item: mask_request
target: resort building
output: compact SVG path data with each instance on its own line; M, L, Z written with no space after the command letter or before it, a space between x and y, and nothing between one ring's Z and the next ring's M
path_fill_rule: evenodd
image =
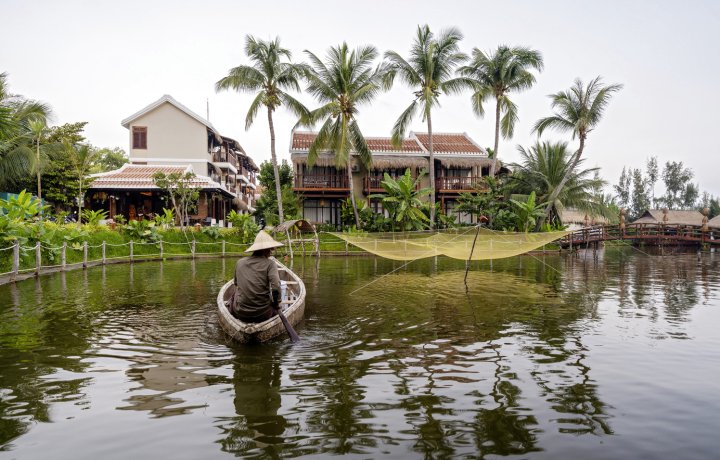
M120 213L130 220L150 217L171 206L164 201L164 194L154 183L152 178L155 173L191 172L196 175L195 184L201 191L197 208L191 217L191 222L223 225L226 215L233 209L242 212L254 212L257 166L236 140L221 135L209 122L168 95L164 96L122 121L122 126L129 130L129 163L117 170L94 175L87 195L91 209L106 209L111 218Z
M295 175L294 190L302 196L304 218L309 221L340 226L340 213L343 201L350 197L349 177L346 169L336 165L332 152L321 153L312 168L307 164L309 149L317 134L313 132L292 131L290 150ZM470 223L472 218L468 215L461 215L454 210L458 196L463 192L476 192L481 182L480 178L488 175L492 161L485 150L464 133L433 133L436 201L440 203L443 211L462 222ZM409 167L413 177L418 177L421 171L429 171L428 134L411 132L400 148L393 147L390 137L365 137L372 154L372 164L369 170L362 166L353 153L352 167L352 179L356 200L365 200L374 211L383 212L381 200L370 200L370 195L384 192L381 183L386 173L395 178L402 176ZM426 173L419 187L430 187L429 177Z

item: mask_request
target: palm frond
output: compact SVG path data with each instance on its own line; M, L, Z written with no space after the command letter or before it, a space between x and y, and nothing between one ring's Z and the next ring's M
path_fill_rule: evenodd
M392 130L392 144L397 148L401 148L403 140L407 131L408 127L417 113L419 104L417 100L414 100L398 118L395 123Z

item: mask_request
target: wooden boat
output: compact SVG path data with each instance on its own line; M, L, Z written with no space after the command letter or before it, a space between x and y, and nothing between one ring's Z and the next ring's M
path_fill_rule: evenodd
M228 308L229 303L235 288L234 280L230 280L221 289L217 297L218 314L220 325L231 338L241 343L258 342L264 342L280 335L287 334L286 329L278 315L261 323L246 323L232 316ZM297 275L276 259L271 258L277 265L282 286L283 296L280 305L280 309L292 326L298 324L304 316L306 290L303 282Z

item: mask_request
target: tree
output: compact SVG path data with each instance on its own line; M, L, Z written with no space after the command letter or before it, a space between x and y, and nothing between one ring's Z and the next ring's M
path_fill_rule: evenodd
M63 144L64 151L69 161L72 170L77 177L78 191L77 199L78 213L78 225L82 224L81 223L82 208L84 203L84 197L87 186L93 181L88 176L92 169L94 163L97 159L97 152L88 145L79 144L75 144L65 141Z
M278 169L280 180L283 213L285 218L297 218L300 213L300 205L299 200L292 188L293 182L293 175L292 168L285 159ZM280 222L275 216L279 213L279 208L276 194L272 193L263 193L255 205L256 209L255 214L263 217L268 225L274 225ZM276 185L273 164L270 162L265 161L261 163L258 178L260 182L265 190L276 190Z
M642 172L638 167L632 171L632 187L630 213L632 219L639 218L644 212L650 208L651 204L651 197L648 193L648 180L642 176Z
M389 88L398 74L402 81L415 90L413 101L398 118L392 130L392 142L396 147L400 147L410 124L417 113L421 111L428 130L429 176L431 186L430 205L430 226L433 227L435 220L435 170L431 112L433 107L439 106L439 96L443 93L459 93L464 89L472 87L472 83L466 78L452 78L456 67L467 59L466 55L459 51L458 42L464 38L458 29L450 28L440 32L437 39L427 25L419 26L410 53L410 58L406 60L393 50L384 53L390 64L384 76L385 85Z
M384 180L380 183L386 194L371 195L370 198L381 199L383 206L389 213L391 218L400 225L401 231L416 230L421 230L431 223L429 219L422 211L424 204L421 198L429 196L431 192L430 188L419 189L419 185L424 174L421 173L414 181L411 175L410 169L406 169L405 174L397 179L393 179L387 172L384 175Z
M536 223L536 219L545 216L542 207L547 203L536 203L536 196L535 191L532 191L525 202L519 201L514 199L510 199L510 203L515 207L515 213L517 217L517 228L527 233L531 224L533 227Z
M573 86L568 91L560 92L549 96L552 100L551 106L556 110L555 115L538 120L534 126L533 132L537 132L539 138L547 128L551 128L563 132L572 132L572 139L579 138L579 147L573 155L570 168L566 170L566 175L547 200L548 204L545 211L545 220L549 216L556 198L562 191L571 174L575 169L582 156L588 134L597 127L613 94L623 88L621 84L604 85L599 75L585 86L580 79L576 79ZM543 221L539 220L536 229Z
M658 168L657 157L650 157L647 161L646 165L647 179L648 183L651 188L651 206L655 207L655 198L654 189L659 177L659 172Z
M125 151L121 147L109 148L101 148L92 146L92 149L96 150L97 158L93 167L93 172L97 173L110 171L118 169L129 161Z
M355 197L352 176L352 152L356 154L360 162L367 168L371 166L372 156L356 119L360 106L372 102L382 89L381 78L383 71L381 67L373 69L373 62L378 54L374 46L362 46L350 52L347 43L329 49L325 63L314 54L306 50L312 66L307 75L308 83L308 90L322 105L311 112L305 124L313 125L317 122L324 119L323 123L308 151L308 165L312 167L316 161L320 152L329 151L334 154L337 169L346 168L349 188L357 228L362 228Z
M306 71L305 66L290 63L291 52L287 49L281 47L279 37L271 41L264 41L247 34L245 41L245 54L250 58L252 65L241 65L230 70L228 76L223 78L216 83L216 91L231 89L242 92L257 93L246 115L245 130L250 128L261 106L266 107L270 133L271 156L275 177L275 189L278 208L279 222L283 223L283 213L279 172L275 146L275 133L272 113L279 107L284 106L301 118L308 117L308 109L285 91L290 90L301 91L298 80Z
M31 123L39 123L46 122L51 116L51 110L48 104L27 99L22 96L10 94L7 82L7 73L0 73L0 189L9 189L32 173L37 152L33 147L34 134L31 129Z
M620 205L624 207L628 206L630 202L630 190L632 179L632 175L628 172L626 167L623 167L618 183L619 184L614 185L613 187L617 195L618 200Z
M522 163L515 165L518 171L512 177L515 193L528 194L533 191L537 192L538 199L551 209L549 221L558 221L562 210L569 207L574 208L596 215L608 216L611 212L601 206L596 198L598 193L605 183L596 175L598 168L582 169L583 160L575 162L566 142L553 142L544 141L529 148L517 147ZM549 214L544 214L546 219Z
M199 198L200 189L195 184L196 175L192 172L166 174L162 172L156 172L153 176L153 180L154 184L165 192L168 196L176 216L179 220L182 229L187 222L190 207L195 206Z
M682 208L688 200L686 194L688 191L688 185L694 176L694 172L690 168L686 168L682 162L667 161L663 170L662 176L666 191L664 197L660 200L670 209L675 209ZM690 189L690 194L695 193L694 189Z
M477 48L473 49L471 61L469 65L461 67L458 71L463 75L472 79L476 88L471 99L473 109L476 115L483 117L485 113L483 104L491 98L495 98L495 133L492 162L489 175L494 176L496 169L499 145L500 132L506 140L512 138L515 125L518 119L517 107L509 98L509 92L517 92L531 88L536 80L531 68L539 72L543 70L543 59L540 52L526 47L510 47L502 45L493 52L486 53Z

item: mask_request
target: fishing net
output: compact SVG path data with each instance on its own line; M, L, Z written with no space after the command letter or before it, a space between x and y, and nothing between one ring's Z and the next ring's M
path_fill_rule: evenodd
M462 260L484 260L511 257L537 249L570 233L566 231L535 233L523 233L501 232L475 227L419 232L357 233L331 233L334 235L359 248L382 257L394 260L413 260L441 255Z

